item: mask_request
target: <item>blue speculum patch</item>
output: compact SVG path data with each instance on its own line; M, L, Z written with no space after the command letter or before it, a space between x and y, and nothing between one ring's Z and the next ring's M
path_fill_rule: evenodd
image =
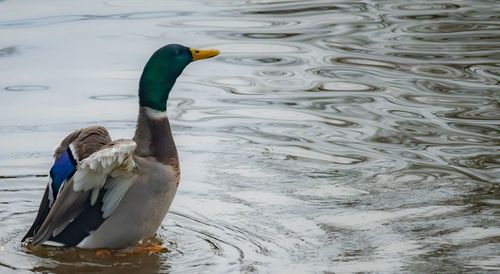
M52 179L51 187L52 187L54 199L55 199L64 181L68 180L73 175L76 170L77 163L74 158L70 149L69 148L61 154L55 161L50 171L50 175Z

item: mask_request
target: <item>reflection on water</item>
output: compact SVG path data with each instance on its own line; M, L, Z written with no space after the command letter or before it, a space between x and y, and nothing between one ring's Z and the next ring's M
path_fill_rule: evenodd
M275 1L233 0L168 2L152 0L146 8L139 0L90 2L76 9L68 3L55 0L41 4L31 0L29 10L16 1L1 1L0 32L0 110L0 273L66 272L218 273L241 272L301 273L306 272L499 272L500 224L497 217L500 204L499 103L500 6L494 1L413 2L409 1ZM221 49L220 57L190 66L178 82L168 107L184 170L179 193L157 236L169 250L153 256L118 251L102 258L89 251L21 247L19 241L33 219L45 184L53 146L72 129L98 124L108 127L114 138L130 138L135 127L137 81L144 62L155 49L169 42Z

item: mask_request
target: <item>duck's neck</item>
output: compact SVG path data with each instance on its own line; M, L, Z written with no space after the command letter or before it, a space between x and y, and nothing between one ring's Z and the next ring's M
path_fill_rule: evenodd
M170 125L165 111L160 111L147 107L141 106L139 110L137 126L133 140L137 143L136 155L143 157L153 157L164 164L173 165L178 165L178 157L176 148L172 134Z

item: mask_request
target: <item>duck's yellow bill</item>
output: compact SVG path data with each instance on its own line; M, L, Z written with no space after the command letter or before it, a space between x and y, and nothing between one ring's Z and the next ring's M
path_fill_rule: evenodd
M192 59L193 61L210 58L216 56L220 53L219 50L215 49L210 49L202 50L190 48L191 53L192 55Z

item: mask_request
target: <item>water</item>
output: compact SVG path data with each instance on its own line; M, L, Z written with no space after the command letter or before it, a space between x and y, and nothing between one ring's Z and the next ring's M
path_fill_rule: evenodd
M0 273L134 272L207 273L253 272L270 273L373 272L500 272L500 171L499 143L500 7L498 1L284 1L274 0L148 1L147 5L138 0L69 2L57 0L41 1L0 1ZM157 236L170 251L154 255L118 252L100 257L92 251L21 247L20 239L33 221L46 181L52 150L66 134L80 127L101 124L109 128L113 138L131 138L137 109L136 83L146 60L155 49L172 42L203 48L215 47L223 53L216 58L191 65L179 80L169 103L169 114L179 150L183 172L179 192Z

